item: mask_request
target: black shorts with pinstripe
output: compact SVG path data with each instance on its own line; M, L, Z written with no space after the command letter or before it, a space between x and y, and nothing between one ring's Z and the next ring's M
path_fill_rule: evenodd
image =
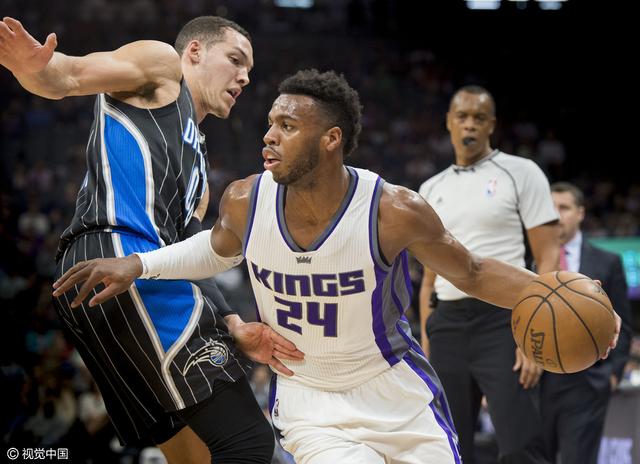
M73 289L53 301L68 333L98 385L119 438L123 444L162 443L179 431L184 425L175 412L204 401L212 395L214 381L235 381L245 376L249 363L236 349L223 320L209 297L213 287L206 280L194 283L187 281L137 280L130 290L98 306L89 308L88 301L96 293L91 293L79 308L71 309L70 304L77 292ZM136 235L124 232L101 232L85 232L67 247L57 265L56 279L77 262L95 258L123 256L136 251L149 251L157 246Z

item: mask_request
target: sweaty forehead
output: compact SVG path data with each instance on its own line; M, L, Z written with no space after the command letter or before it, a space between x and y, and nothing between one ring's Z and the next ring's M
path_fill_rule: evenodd
M272 120L278 117L288 117L294 119L300 119L308 117L315 114L318 104L313 98L305 95L282 94L277 97L272 106L269 116Z
M461 111L479 113L477 112L491 113L491 101L488 95L484 94L473 94L465 92L460 92L453 100L451 106L451 111Z

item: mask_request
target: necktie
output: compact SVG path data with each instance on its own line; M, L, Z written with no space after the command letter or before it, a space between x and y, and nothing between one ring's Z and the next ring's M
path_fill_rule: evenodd
M568 270L568 265L566 256L567 252L565 248L566 247L561 247L560 250L560 270L564 270L564 271Z

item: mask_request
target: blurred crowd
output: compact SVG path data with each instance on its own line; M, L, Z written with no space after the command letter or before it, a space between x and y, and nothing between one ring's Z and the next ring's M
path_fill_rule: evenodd
M33 0L3 0L3 14L18 16L40 41L51 31L57 32L61 51L76 54L115 48L134 39L151 38L172 42L178 27L199 13L228 15L253 33L256 65L251 82L228 121L208 120L200 127L206 136L211 168L209 175L211 199L205 225L213 224L221 193L229 181L261 170L260 152L267 114L280 79L300 68L334 69L345 74L360 94L364 105L362 138L358 150L347 163L377 171L390 182L416 189L424 180L450 165L454 156L444 124L449 97L458 86L474 82L474 75L467 74L429 48L413 46L391 37L393 22L378 23L379 15L389 13L389 2L351 1L341 8L286 12L263 0L237 0L231 12L222 2L129 0L125 1L88 0L71 9L66 2L44 2ZM74 210L76 194L85 174L85 146L92 118L93 96L50 101L28 95L5 69L0 71L0 306L4 321L0 334L1 378L3 395L0 426L4 444L18 447L68 447L76 462L136 462L141 450L119 448L93 381L72 346L65 339L51 304L51 288L58 238L69 223ZM608 180L581 166L564 137L562 124L550 124L543 110L531 111L511 105L503 114L500 110L511 89L488 88L497 96L498 126L492 145L508 153L530 158L540 165L552 181L571 180L586 192L588 215L583 227L589 236L640 236L640 183ZM230 300L246 319L254 319L252 298L243 268L221 276L220 283ZM269 371L265 368L254 369L253 387L259 402L266 409ZM636 341L628 375L640 370L640 341ZM420 269L416 265L412 274L416 287L420 280ZM417 303L409 315L414 326L417 321ZM287 462L285 455L278 455L277 462ZM259 16L250 12L259 6Z

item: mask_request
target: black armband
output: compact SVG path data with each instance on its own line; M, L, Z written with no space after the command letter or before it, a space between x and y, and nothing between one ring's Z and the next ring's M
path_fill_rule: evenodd
M237 311L233 310L226 301L223 295L215 281L214 278L209 278L204 280L198 281L198 284L205 295L209 297L209 298L216 308L218 313L223 317L234 314L237 314Z

